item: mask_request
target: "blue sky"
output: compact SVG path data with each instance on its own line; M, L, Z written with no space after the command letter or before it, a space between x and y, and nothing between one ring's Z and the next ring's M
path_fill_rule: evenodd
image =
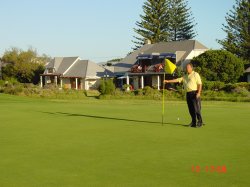
M11 47L17 47L22 49L26 49L30 47L36 48L39 54L47 54L51 56L79 56L83 59L89 59L99 63L113 58L123 57L130 51L134 44L132 42L134 33L133 29L136 21L140 20L139 16L142 12L142 7L144 0L35 0L7 0L0 0L0 55L2 56L5 50ZM196 38L198 40L209 48L217 49L220 48L215 39L225 38L225 34L221 29L225 19L226 13L231 9L236 0L189 0L189 6L191 7L195 20L198 24L196 28L198 35Z

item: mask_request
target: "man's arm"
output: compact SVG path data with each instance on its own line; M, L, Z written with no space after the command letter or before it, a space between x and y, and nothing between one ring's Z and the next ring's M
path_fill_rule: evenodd
M201 95L202 88L202 84L198 84L197 87L197 97L198 99Z
M172 80L165 80L164 83L179 83L179 79L174 79Z

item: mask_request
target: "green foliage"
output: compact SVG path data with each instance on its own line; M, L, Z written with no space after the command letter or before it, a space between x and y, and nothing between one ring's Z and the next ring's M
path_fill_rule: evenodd
M168 5L168 13L169 17L168 22L168 30L169 40L171 41L175 41L186 40L194 38L197 35L193 28L197 25L196 24L194 18L192 15L191 8L188 7L188 2L185 0L166 0Z
M218 91L224 89L225 85L225 84L224 82L216 81L203 81L203 89L206 90L216 90Z
M234 83L238 81L239 77L243 74L244 68L244 64L242 60L231 53L227 51L221 50L210 50L194 58L191 62L196 67L196 71L200 73L206 80L211 81L219 81L227 83Z
M2 68L2 73L3 79L7 79L12 77L17 79L19 82L26 83L32 83L37 84L39 81L39 76L44 70L44 65L47 61L49 57L48 57L44 55L41 57L38 56L36 51L32 49L26 50L28 51L23 51L19 49L15 48L10 49L12 50L7 50L4 54L2 58L4 65Z
M113 79L110 79L106 80L101 80L100 87L99 85L99 90L102 95L110 95L114 94L115 90L115 86L113 82Z
M154 89L148 86L146 86L143 88L144 94L145 95L149 95L153 94L154 90Z
M20 94L23 90L24 89L23 84L19 83L16 79L12 78L8 78L7 80L1 80L0 83L0 93L4 93L9 94L16 95Z
M134 38L138 41L134 41L135 45L136 43L136 48L138 48L143 45L146 39L150 40L153 43L155 43L168 40L168 34L167 30L168 26L168 19L169 17L167 13L167 4L166 0L156 0L158 1L152 0L146 0L146 1L143 6L143 15L140 15L141 21L137 21L136 24L137 28L133 30L140 36L134 36Z
M103 80L101 80L99 87L99 91L101 94L105 94L106 86L105 85L105 81Z
M223 47L225 49L238 56L239 57L243 58L246 62L246 63L250 63L250 1L248 0L236 0L236 4L233 8L228 14L227 12L226 20L227 24L225 26L223 23L223 30L226 34L226 38L218 41Z
M190 8L188 8L188 2L185 0L147 0L143 6L143 15L140 15L141 21L137 21L136 24L137 28L134 29L134 30L138 36L133 36L137 41L133 41L136 45L136 49L144 45L145 40L149 40L153 43L156 43L166 41L175 41L191 39L195 37L196 35L194 28L196 25L194 22Z
M250 92L244 87L236 87L233 91L233 92L238 94L243 97L247 97L250 96Z
M144 94L144 93L143 89L139 89L134 91L135 95L139 96L143 96Z
M126 91L127 91L128 88L130 88L130 85L128 84L124 84L122 87L123 90Z
M174 76L176 77L180 77L184 76L184 71L183 71L181 66L177 66L176 71L175 69Z

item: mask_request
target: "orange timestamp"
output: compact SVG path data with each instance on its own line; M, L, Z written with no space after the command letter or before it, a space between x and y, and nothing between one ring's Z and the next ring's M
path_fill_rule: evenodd
M214 166L214 165L202 167L198 165L194 166L193 164L192 167L192 172L197 173L203 172L212 173L227 173L227 167L225 165L221 166Z

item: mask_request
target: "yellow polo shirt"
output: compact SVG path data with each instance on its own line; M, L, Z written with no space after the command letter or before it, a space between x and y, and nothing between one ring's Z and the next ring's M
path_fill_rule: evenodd
M183 82L184 86L184 88L187 92L196 91L197 91L198 87L198 85L201 85L202 83L200 75L196 72L194 71L190 74L188 74L182 77L177 79L179 82L179 83Z

